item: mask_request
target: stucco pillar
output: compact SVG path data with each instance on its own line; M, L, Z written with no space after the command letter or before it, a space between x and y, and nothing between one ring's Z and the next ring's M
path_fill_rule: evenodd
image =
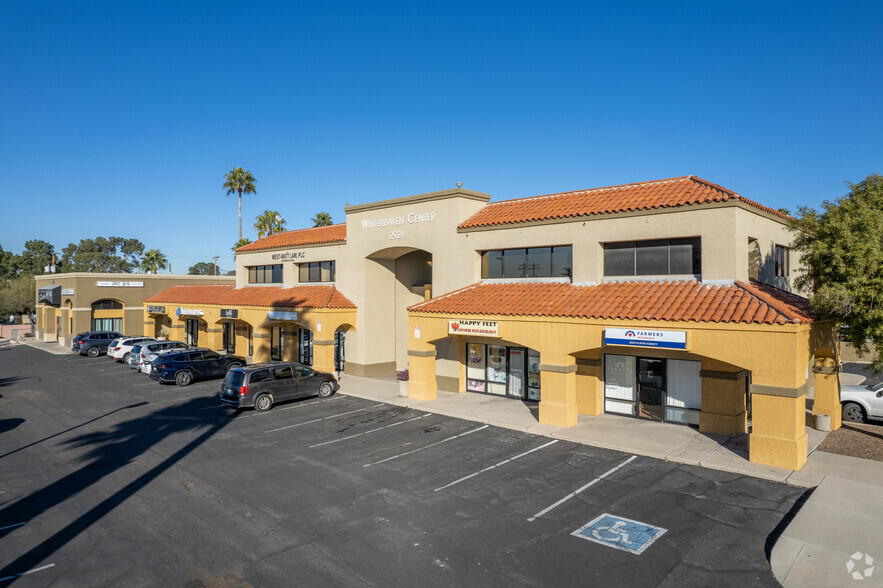
M270 361L271 357L270 351L271 337L270 327L255 327L253 331L253 350L252 363L257 363Z
M594 415L604 414L604 399L601 372L603 362L599 359L576 359L577 370L575 379L577 410L579 414Z
M578 416L577 406L576 389L577 368L576 359L571 356L562 356L555 358L556 363L541 363L541 400L539 404L539 423L565 427L576 425Z
M218 323L207 324L206 333L207 342L206 347L216 351L223 351L222 325Z
M747 370L733 373L701 370L701 406L699 427L700 433L723 435L730 437L735 437L748 433L746 395L747 390L746 386Z
M334 340L322 340L314 338L313 343L313 368L319 371L332 373L335 371L334 354Z
M842 409L839 392L840 386L839 369L834 358L817 358L813 367L814 385L814 400L811 414L825 414L830 416L830 424L831 430L839 429L842 424Z
M437 398L436 366L436 350L433 344L422 344L420 349L408 349L408 358L409 379L408 384L408 397L421 400L433 400Z
M778 389L773 393L766 392L761 393L752 387L752 430L749 443L749 458L752 462L795 470L799 470L807 462L807 436L805 430L806 416L804 388L792 390Z

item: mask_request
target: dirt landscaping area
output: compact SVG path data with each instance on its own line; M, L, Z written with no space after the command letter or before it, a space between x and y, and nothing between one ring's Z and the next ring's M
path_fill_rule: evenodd
M883 461L883 425L879 424L853 423L844 422L841 428L836 431L832 431L818 447L817 450L837 454L879 461Z

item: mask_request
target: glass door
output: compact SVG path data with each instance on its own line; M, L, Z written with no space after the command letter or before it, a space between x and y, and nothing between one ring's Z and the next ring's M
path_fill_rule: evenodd
M540 401L540 396L541 377L540 368L540 353L532 349L528 349L528 353L527 396L528 400Z
M282 360L284 337L282 327L271 327L271 348L270 350L271 360Z
M194 319L185 319L185 344L192 346L198 346L198 320Z
M299 356L298 361L303 364L311 366L313 362L313 332L307 329L300 328L299 331Z
M509 348L509 371L507 396L521 399L525 399L525 379L526 349L522 348Z
M487 383L486 392L498 395L506 395L507 387L507 350L505 346L499 345L487 345Z
M665 359L638 358L637 362L638 366L638 394L637 417L660 421L663 421L663 409L665 397Z
M222 331L223 347L228 354L232 354L235 353L235 324L230 322L224 322L222 325Z
M346 354L345 339L345 332L341 331L335 331L335 347L334 351L335 355L335 370L339 372L344 371Z
M635 416L636 387L635 382L635 357L605 354L605 412Z

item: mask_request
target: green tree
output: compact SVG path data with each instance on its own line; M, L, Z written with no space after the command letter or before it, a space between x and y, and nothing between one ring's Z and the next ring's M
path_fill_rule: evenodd
M148 273L157 273L159 270L167 267L168 261L165 255L159 249L151 249L146 252L141 262L141 269Z
M225 181L223 188L227 189L227 195L238 193L239 240L242 240L242 212L241 208L242 194L256 194L255 184L256 180L250 171L245 170L241 167L237 167L225 175Z
M77 244L71 243L62 250L61 260L65 271L72 272L98 272L129 273L138 269L145 246L138 240L116 237L97 237L93 239L83 239Z
M333 224L332 218L330 214L321 210L312 220L314 227L328 226Z
M240 238L239 240L235 242L231 249L235 252L235 250L241 247L250 243L251 243L251 240L247 238Z
M861 355L872 354L872 368L878 373L883 367L883 176L873 174L857 184L849 184L849 193L833 202L823 201L821 212L800 206L797 217L789 224L796 234L793 247L800 252L803 269L798 271L797 288L811 291L811 300L813 307L837 323L844 325L847 338ZM874 344L874 351L868 344L868 339Z
M284 226L286 222L277 211L265 210L264 213L256 217L256 221L254 227L258 232L258 237L262 238L267 235L285 231Z
M199 262L192 266L188 270L188 275L216 275L215 270L215 264L212 262ZM220 274L220 271L217 273Z
M17 256L11 252L3 250L2 246L0 246L0 281L14 277L16 275L18 270L17 265Z
M43 240L30 240L25 243L23 251L17 258L16 263L18 269L22 274L33 275L43 274L46 266L51 265L54 249L53 245Z
M27 274L23 274L11 279L0 283L0 316L4 319L11 314L21 314L33 312L36 306L36 284L33 275Z

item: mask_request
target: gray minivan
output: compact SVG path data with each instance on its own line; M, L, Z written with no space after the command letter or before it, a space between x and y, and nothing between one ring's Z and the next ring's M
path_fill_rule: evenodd
M256 411L265 412L275 404L284 401L313 396L327 398L333 395L339 388L339 384L333 374L317 371L308 366L299 363L274 361L235 368L229 370L221 386L220 401L238 408L254 407Z

